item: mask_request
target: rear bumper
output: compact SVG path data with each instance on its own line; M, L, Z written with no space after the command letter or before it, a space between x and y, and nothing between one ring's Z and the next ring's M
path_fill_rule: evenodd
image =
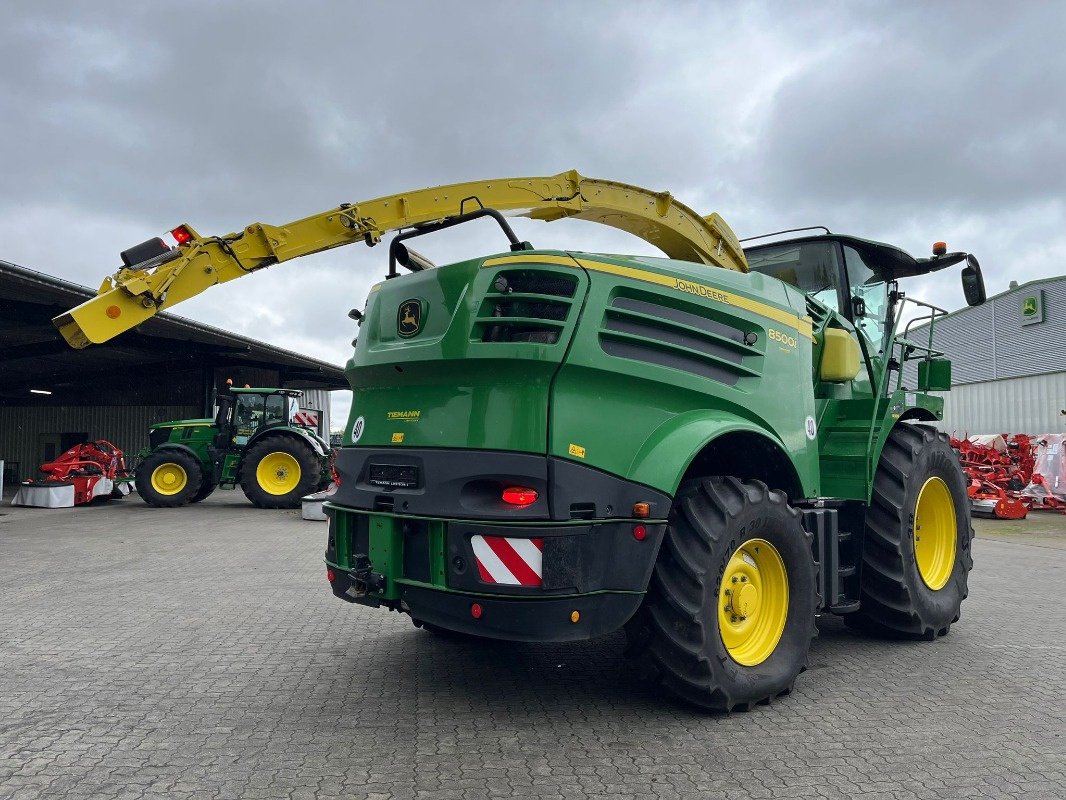
M521 599L494 597L404 585L400 591L400 608L421 624L433 625L443 629L489 638L514 641L547 642L585 640L617 630L636 612L643 594L610 592L562 598ZM333 595L350 602L377 605L381 602L370 597L354 598L347 593L351 587L351 577L339 574L332 585Z
M415 620L451 630L495 638L522 641L559 641L591 638L618 629L635 612L645 592L665 530L664 522L637 520L610 520L561 523L503 523L480 520L428 519L367 512L338 506L335 500L325 504L330 526L326 557L333 579L330 586L335 596L348 602L387 607L410 614ZM484 559L486 541L514 543L514 550L530 552L535 541L534 563L521 584L501 577Z

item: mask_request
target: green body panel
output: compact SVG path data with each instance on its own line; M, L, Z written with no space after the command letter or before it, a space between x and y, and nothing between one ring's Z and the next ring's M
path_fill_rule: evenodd
M817 447L806 435L806 418L816 413L811 383L811 339L802 334L805 298L775 279L664 259L574 255L584 263L595 257L595 269L564 265L566 253L523 253L523 269L567 276L576 283L567 316L557 324L558 340L553 343L481 341L484 326L493 320L489 292L499 274L516 270L513 265L490 265L508 254L438 268L385 282L370 294L355 353L346 370L355 396L344 443L368 446L450 447L544 453L570 459L672 493L698 450L722 433L743 430L768 438L790 456L806 496L819 493ZM721 344L722 337L693 330L692 323L663 324L662 317L614 308L619 298L634 307L649 303L674 311L691 322L700 320L753 335L754 344L724 343L738 354L737 362L717 363L714 358L696 354L702 365L722 370L726 383L661 364L608 354L600 340L633 344L672 357L693 355L683 346L664 344L660 336L676 333ZM777 313L784 322L738 306L709 302L692 293L692 286L712 286ZM415 337L401 337L396 327L399 306L415 298L423 304L423 328ZM638 325L658 324L654 337L603 329L614 318ZM662 284L680 276L688 289L671 288ZM639 273L640 277L603 271L614 268ZM770 329L780 333L780 340L770 340ZM353 429L363 419L357 442Z
M635 277L590 271L591 284L580 325L566 361L558 373L552 396L549 454L576 460L673 494L692 459L707 443L724 433L743 430L768 437L790 455L806 496L818 495L817 450L805 434L805 420L815 412L810 384L811 340L795 328L742 308L708 302L693 294ZM650 306L678 311L691 324L704 319L757 337L753 345L733 348L742 356L739 364L721 364L732 385L668 366L605 353L601 343L614 341L656 349L669 359L676 351L662 343L663 332L678 332L681 342L694 335L693 325L655 317ZM791 297L784 284L756 273L733 272L659 258L597 258L653 275L674 276L774 306L795 319L805 316L802 295ZM604 327L613 320L624 320L636 334ZM770 340L769 329L785 335L787 341ZM584 458L575 458L571 444L585 451ZM619 310L618 299L635 301Z
M352 444L355 419L363 418L365 426L358 444L379 446L397 444L393 438L400 434L404 446L481 448L544 453L547 434L547 395L577 318L576 310L565 324L559 326L560 338L555 344L484 342L473 339L472 333L492 319L484 300L495 272L479 269L480 259L413 274L386 282L369 296L354 358L348 363L347 374L356 394L344 442ZM402 338L397 331L398 306L413 298L423 303L422 330L414 337ZM573 300L577 305L588 283L579 270L554 267L578 279Z

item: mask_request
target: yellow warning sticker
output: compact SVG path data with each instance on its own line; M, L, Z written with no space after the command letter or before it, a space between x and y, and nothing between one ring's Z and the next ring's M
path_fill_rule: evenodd
M392 434L391 441L393 443L403 443L405 435L403 432L396 432Z
M586 454L586 451L585 447L570 443L568 449L569 455L579 458L585 458Z

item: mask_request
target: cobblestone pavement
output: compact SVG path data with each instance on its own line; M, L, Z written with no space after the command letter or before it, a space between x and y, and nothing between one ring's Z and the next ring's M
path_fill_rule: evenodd
M1062 798L1066 781L1066 550L978 539L971 596L949 637L929 644L861 640L832 618L822 622L809 669L792 696L747 714L708 717L644 689L621 656L621 636L575 645L521 645L442 638L414 629L405 616L341 604L328 593L321 561L325 528L290 513L255 510L233 493L220 493L201 506L153 511L133 498L106 508L0 512L0 798L474 798L528 796L567 798L970 797Z

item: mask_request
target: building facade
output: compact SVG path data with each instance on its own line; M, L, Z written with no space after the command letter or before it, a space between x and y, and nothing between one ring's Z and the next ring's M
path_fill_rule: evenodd
M933 326L933 346L952 360L952 391L945 394L945 414L941 429L958 434L1025 433L1029 435L1066 432L1066 311L1066 275L1032 281L1012 288L977 307L968 307L938 319ZM914 327L907 338L923 345L928 339L928 326ZM908 362L904 372L904 385L916 386L916 362Z

